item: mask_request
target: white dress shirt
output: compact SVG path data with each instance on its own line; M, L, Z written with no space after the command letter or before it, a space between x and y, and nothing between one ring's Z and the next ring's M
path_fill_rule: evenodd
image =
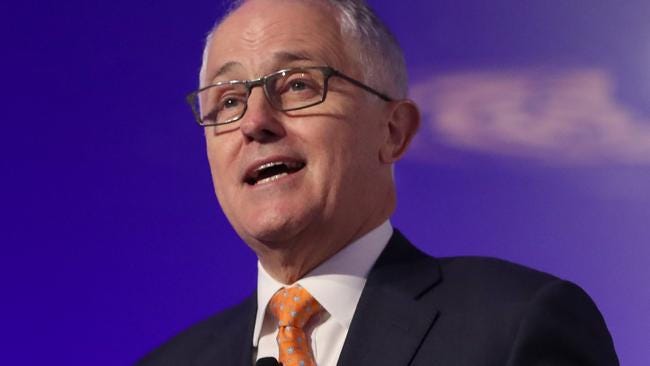
M267 310L267 306L271 298L279 289L299 284L309 292L324 308L323 312L308 323L305 330L310 340L317 366L336 366L341 351L369 271L390 239L393 229L388 220L346 247L291 285L282 284L271 277L258 261L257 311L253 339L254 354L255 360L265 357L278 358L277 331L277 322Z

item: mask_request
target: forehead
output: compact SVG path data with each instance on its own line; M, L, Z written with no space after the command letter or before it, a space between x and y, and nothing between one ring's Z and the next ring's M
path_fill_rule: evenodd
M244 74L248 77L258 76L298 62L307 62L313 64L327 65L348 70L351 66L342 37L335 9L321 1L273 0L249 0L225 19L216 29L207 48L205 71L207 80L213 80L218 72L222 74Z

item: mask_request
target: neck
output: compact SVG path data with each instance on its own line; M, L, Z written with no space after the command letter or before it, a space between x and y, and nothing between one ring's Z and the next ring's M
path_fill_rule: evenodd
M345 247L388 220L396 205L395 191L392 185L388 185L386 189L374 195L370 195L367 201L341 209L345 212L353 213L356 207L365 207L358 212L368 212L366 216L338 215L335 219L322 221L317 225L311 225L290 237L284 238L281 242L263 243L256 240L248 241L249 246L253 249L265 270L276 280L285 284L292 284L303 277L312 270L333 256ZM376 197L385 197L381 200L377 200Z
M289 285L294 283L347 246L380 225L389 218L387 214L386 216L379 219L368 222L357 230L346 235L328 236L323 235L315 236L311 236L311 238L317 237L321 240L295 241L290 245L264 245L256 251L259 260L262 265L269 275L278 281L284 284Z
M258 254L259 261L271 277L280 282L287 285L293 284L319 265L331 257L337 252L345 247L347 244L336 246L334 242L329 245L304 247L295 247L284 249L274 249L267 251L263 254Z

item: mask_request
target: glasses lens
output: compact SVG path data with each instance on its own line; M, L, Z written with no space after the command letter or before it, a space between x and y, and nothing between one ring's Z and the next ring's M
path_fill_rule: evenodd
M237 119L244 113L247 97L247 91L245 85L239 81L235 83L226 83L212 86L198 93L196 99L196 105L193 107L195 111L200 111L200 120L202 125L214 125L227 123Z
M294 69L273 75L267 79L266 90L269 98L274 106L281 110L289 110L302 108L322 102L324 98L325 86L325 78L321 69Z

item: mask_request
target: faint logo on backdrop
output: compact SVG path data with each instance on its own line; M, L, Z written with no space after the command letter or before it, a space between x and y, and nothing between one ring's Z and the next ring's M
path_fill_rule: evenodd
M615 79L605 70L580 68L568 70L522 70L506 72L461 72L438 75L415 83L411 89L411 97L418 102L423 114L423 127L414 144L415 157L423 157L431 152L431 146L446 146L464 150L532 159L554 164L594 164L603 163L626 164L650 164L650 117L637 114L617 100Z

